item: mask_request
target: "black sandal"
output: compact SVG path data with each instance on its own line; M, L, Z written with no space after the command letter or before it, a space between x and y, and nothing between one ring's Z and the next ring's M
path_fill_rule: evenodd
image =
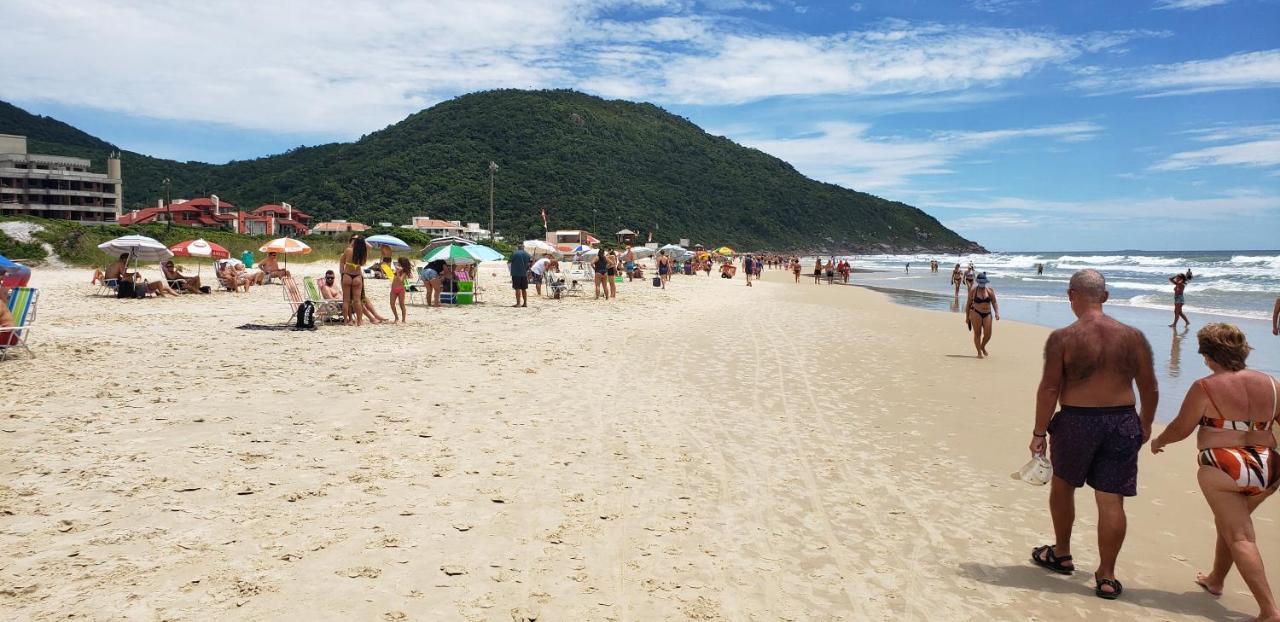
M1073 574L1074 570L1073 566L1064 566L1063 562L1071 561L1072 557L1070 555L1059 557L1054 553L1053 545L1044 545L1033 550L1031 559L1036 565L1059 574L1068 575Z
M1123 593L1123 587L1120 581L1116 579L1095 578L1096 584L1095 591L1095 595L1100 598L1108 600L1115 600ZM1114 591L1108 592L1102 590L1103 586L1108 586Z

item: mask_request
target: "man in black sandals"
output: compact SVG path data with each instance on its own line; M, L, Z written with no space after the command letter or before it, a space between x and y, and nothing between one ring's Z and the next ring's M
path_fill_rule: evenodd
M1150 346L1142 333L1105 315L1102 308L1108 296L1103 275L1094 270L1080 270L1072 276L1067 294L1077 322L1053 332L1046 342L1044 370L1037 394L1035 424L1030 445L1031 453L1043 455L1051 437L1050 455L1053 471L1049 503L1056 543L1035 548L1032 553L1033 563L1063 575L1074 572L1069 545L1075 516L1074 491L1087 483L1094 490L1098 511L1098 534L1100 562L1095 574L1096 596L1115 600L1124 589L1115 576L1115 564L1127 530L1123 498L1136 495L1138 451L1149 437L1159 395ZM1141 416L1134 406L1140 400Z

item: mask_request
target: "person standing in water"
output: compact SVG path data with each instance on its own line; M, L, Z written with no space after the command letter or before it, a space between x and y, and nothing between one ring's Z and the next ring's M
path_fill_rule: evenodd
M1179 319L1183 320L1187 328L1189 328L1189 320L1183 311L1183 307L1185 300L1185 289L1188 278L1185 274L1177 274L1168 280L1174 285L1174 309L1173 313L1174 321L1170 326L1176 328Z
M951 276L951 282L954 288L954 298L958 300L958 294L963 278L960 264L956 263Z
M974 345L977 351L977 357L981 359L989 355L986 349L986 344L990 341L992 333L993 319L999 320L999 310L994 289L989 286L989 282L985 272L977 275L976 286L968 290L966 309L967 322L973 332Z
M1250 514L1280 487L1280 455L1273 429L1280 414L1275 377L1246 368L1245 361L1251 349L1244 335L1235 325L1217 323L1204 326L1197 334L1199 351L1212 374L1191 384L1176 419L1150 444L1153 454L1160 454L1165 446L1197 433L1198 465L1197 480L1216 521L1215 555L1211 573L1198 573L1194 582L1215 598L1221 595L1232 565L1236 566L1261 609L1257 619L1268 622L1280 621L1280 611L1266 577Z
M1149 437L1159 397L1150 344L1140 331L1110 318L1102 310L1108 296L1103 275L1088 269L1075 272L1068 285L1068 299L1077 320L1067 327L1053 331L1045 343L1043 372L1036 395L1034 428L1029 450L1035 456L1049 452L1053 473L1048 503L1056 541L1033 549L1030 561L1055 573L1069 575L1075 571L1070 544L1075 517L1074 491L1087 483L1094 490L1098 513L1097 523L1099 562L1094 575L1096 597L1111 600L1119 597L1124 589L1114 570L1126 533L1124 498L1137 495L1138 451ZM1140 399L1141 415L1135 405Z

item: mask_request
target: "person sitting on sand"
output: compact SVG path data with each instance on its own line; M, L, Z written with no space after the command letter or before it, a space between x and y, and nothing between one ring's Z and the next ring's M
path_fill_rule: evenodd
M229 290L234 292L239 291L248 292L250 287L253 283L251 278L242 272L236 271L236 265L233 261L228 261L223 263L220 271L218 271L218 277L221 284Z
M140 278L140 274L136 272L129 272L127 266L129 255L128 253L123 253L118 256L116 261L109 265L100 277L95 273L95 280L99 280L103 282L110 280L123 281L132 281L137 282Z
M199 276L184 276L172 260L167 260L161 263L162 271L167 281L181 283L181 288L188 293L201 293L201 282Z
M265 276L264 281L266 277L279 278L290 276L290 272L286 269L281 268L278 262L277 253L271 251L265 260L259 263L259 268Z
M1216 529L1214 561L1210 573L1198 573L1194 581L1214 597L1221 596L1229 570L1235 564L1261 610L1256 620L1280 622L1280 611L1266 577L1250 514L1280 487L1280 453L1273 429L1280 416L1276 379L1265 373L1246 369L1245 362L1251 349L1243 332L1234 325L1217 323L1204 326L1197 334L1199 351L1212 374L1192 384L1174 421L1151 443L1152 454L1158 454L1169 444L1179 442L1197 430L1198 468L1197 480L1215 519Z
M340 301L342 297L341 291L337 285L336 276L333 270L327 270L323 278L318 283L318 290L322 299L326 301Z
M1151 348L1142 332L1108 317L1102 309L1109 296L1102 273L1087 269L1076 272L1069 281L1068 298L1077 322L1053 332L1046 341L1043 372L1037 392L1033 433L1029 448L1032 455L1046 455L1046 436L1051 436L1052 477L1049 504L1056 542L1035 548L1031 554L1032 563L1065 576L1074 573L1070 543L1075 514L1074 490L1087 483L1094 489L1098 513L1098 546L1100 558L1095 574L1095 596L1110 600L1120 596L1124 588L1116 578L1115 564L1126 533L1124 498L1137 495L1138 452L1149 436L1159 396ZM1140 416L1135 406L1134 383L1142 406ZM1052 412L1061 403L1059 413Z
M994 320L999 320L999 310L994 288L989 287L988 275L984 272L977 275L975 288L969 289L966 306L966 322L973 333L973 337L978 359L990 355L985 348L991 338L994 314Z
M16 322L8 307L9 303L10 289L0 285L0 329L16 327ZM7 346L17 345L18 340L18 331L5 331L0 333L0 345Z

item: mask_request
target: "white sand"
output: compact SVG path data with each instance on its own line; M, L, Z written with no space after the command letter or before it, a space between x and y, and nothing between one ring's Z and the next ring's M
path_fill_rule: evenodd
M21 356L0 364L6 390L0 397L0 619L274 620L1148 620L1238 619L1257 610L1237 574L1220 601L1210 600L1190 580L1212 555L1210 514L1195 485L1191 441L1143 458L1139 497L1130 501L1130 536L1118 568L1127 593L1115 604L1094 598L1090 576L1096 557L1092 498L1079 495L1075 577L1050 576L1026 561L1032 546L1051 541L1045 490L1008 479L1024 460L1044 329L1005 321L998 324L990 361L975 361L961 317L894 307L877 294L853 288L791 284L775 273L757 288L717 278L677 277L665 293L644 283L624 284L616 302L531 299L530 309L514 310L499 267L485 267L489 303L469 308L410 309L410 326L326 327L313 332L237 330L239 325L282 323L289 313L278 286L168 300L127 301L92 297L85 270L36 271L43 291L32 360ZM1280 587L1280 502L1272 501L1255 516L1274 584ZM386 313L386 282L371 281L375 303Z

